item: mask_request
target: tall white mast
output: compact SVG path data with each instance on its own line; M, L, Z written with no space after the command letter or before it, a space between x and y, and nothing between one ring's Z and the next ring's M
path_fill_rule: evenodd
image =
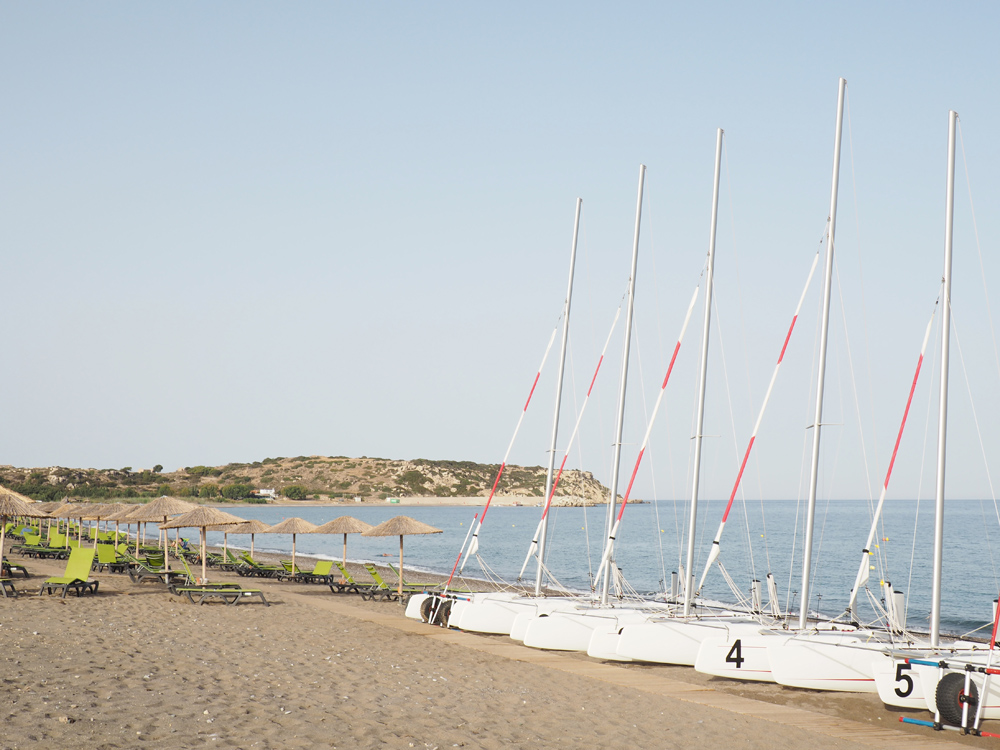
M557 380L554 415L544 498L546 503L551 493L553 479L559 421L569 329L569 324L578 238L582 199L578 198L576 204L575 218L571 252L568 287L564 307L559 370ZM539 539L538 562L535 586L535 596L541 595L544 555L546 546L547 514L542 517Z
M646 166L641 164L639 170L638 190L634 232L634 236L628 294L628 305L624 338L623 356L621 368L612 475L607 506L607 528L609 536L609 544L613 545L612 533L617 502L627 380L634 307L634 299L640 230L642 199ZM608 603L611 574L614 559L612 554L606 567L602 584L601 600L604 605Z
M946 197L945 255L943 280L941 373L940 378L938 446L932 581L930 628L931 647L939 646L940 630L940 614L942 579L944 510L949 364L951 280L953 240L954 188L957 113L950 110Z
M694 596L694 550L699 489L706 387L708 362L715 251L721 170L721 158L724 132L720 127L717 132L712 212L711 216L710 237L705 285L706 288L699 387L699 398L695 432L693 479L686 555L684 588L685 594L684 615L689 617Z
M820 345L815 416L813 426L813 442L803 561L799 628L804 630L807 626L813 537L818 476L828 333L833 268L835 231L839 180L842 129L846 84L846 79L840 78L839 89L831 197L827 239L822 323Z

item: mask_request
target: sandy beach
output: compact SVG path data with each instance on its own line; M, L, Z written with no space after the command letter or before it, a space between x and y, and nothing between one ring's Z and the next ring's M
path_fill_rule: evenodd
M263 590L271 604L197 605L169 594L160 583L133 584L123 574L95 573L101 587L98 596L34 596L45 576L62 574L64 562L25 560L32 578L17 578L18 600L0 600L0 694L4 709L0 748L85 747L106 750L130 748L513 748L528 747L677 748L727 746L753 748L957 747L959 743L1000 749L1000 741L908 728L874 696L821 693L714 679L684 668L599 663L587 657L529 650L507 638L447 631L406 619L398 602L364 602L356 595L332 594L326 586L248 579L212 570L212 580L232 580Z

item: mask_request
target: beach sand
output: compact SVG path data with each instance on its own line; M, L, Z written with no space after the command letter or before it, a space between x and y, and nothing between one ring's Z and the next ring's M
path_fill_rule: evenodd
M63 562L24 560L33 577L16 581L24 596L0 602L0 700L4 709L0 748L306 748L686 748L690 747L777 748L945 747L959 743L1000 749L996 740L907 728L874 696L821 693L708 678L687 668L602 664L586 657L529 650L505 637L450 632L405 619L399 603L362 601L355 595L335 595L325 586L248 579L212 570L211 577L263 589L271 604L193 605L156 583L134 584L123 574L96 573L100 594L81 598L33 595L47 575L62 575Z

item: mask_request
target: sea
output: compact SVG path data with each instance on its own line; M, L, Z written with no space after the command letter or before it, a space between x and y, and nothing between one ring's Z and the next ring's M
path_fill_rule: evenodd
M862 555L873 515L868 500L829 500L817 504L809 611L835 616L843 612L863 558L869 562L869 589L880 598L880 581L889 581L907 596L907 626L917 631L928 629L932 580L933 501L887 500L871 555ZM992 501L950 500L945 511L941 631L956 635L977 634L987 638L1000 585L993 547L1000 549L1000 514ZM753 579L763 581L769 572L775 577L781 612L799 612L805 503L792 500L773 500L734 507L722 537L720 560L734 583L746 595ZM293 515L318 525L344 514L375 525L402 513L439 529L443 533L405 537L404 562L408 579L418 578L421 572L449 575L482 507L421 507L366 502L350 506L240 506L227 509L235 515L273 525ZM685 554L687 502L653 501L627 506L616 542L616 562L629 586L643 595L669 590L671 573L678 570ZM573 591L590 591L606 539L606 506L564 507L551 509L546 558L547 568L561 585ZM472 557L465 569L466 578L500 577L511 583L518 578L540 518L540 507L490 507L479 535L479 559ZM354 533L347 538L348 560L382 562L399 558L399 537L363 537ZM699 579L726 503L722 501L702 501L699 505L695 574ZM297 535L296 554L339 560L343 549L343 535ZM703 596L730 603L737 599L716 565L706 579ZM289 555L292 547L291 535L257 534L255 549ZM226 543L235 548L250 548L247 535L229 535ZM223 533L209 530L208 543L222 546ZM533 557L523 579L533 583L537 567ZM862 595L861 618L872 611Z

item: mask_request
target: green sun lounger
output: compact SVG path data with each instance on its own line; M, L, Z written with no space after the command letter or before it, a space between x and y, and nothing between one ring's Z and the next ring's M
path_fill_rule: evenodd
M236 568L236 572L242 576L273 577L284 572L284 566L279 566L264 565L257 563L248 553L244 552L240 555L242 565Z
M97 543L97 569L99 572L106 568L113 573L128 571L128 559L120 557L114 546L110 544Z
M338 580L331 575L327 582L330 588L332 593L352 593L365 595L373 586L370 584L362 584L357 582L351 575L342 562L335 560L336 567L340 570L342 578Z
M63 576L48 578L42 585L38 594L51 593L57 589L62 589L62 598L66 597L68 590L73 589L78 597L89 591L96 594L98 590L99 582L89 578L95 555L95 549L82 547L73 549L69 557Z
M333 564L333 560L322 560L317 562L312 571L305 572L301 572L296 576L296 580L308 583L329 583L331 577Z
M18 571L22 573L25 578L29 578L29 576L26 566L20 564L11 562L4 556L0 565L0 576L8 577L12 577L14 572Z
M226 588L238 590L242 588L237 582L206 582L199 583L199 578L191 568L189 562L183 558L179 561L184 572L172 571L172 579L168 584L168 590L175 595L183 595L181 590L192 589L219 589Z
M280 563L283 569L276 574L276 578L280 581L294 580L298 581L300 576L303 572L289 560L281 560Z
M228 605L234 605L244 602L249 602L256 597L266 606L270 606L260 589L244 589L237 584L224 584L220 585L212 585L176 588L177 594L186 596L192 603L203 604L206 600L216 598L222 600Z
M148 581L155 581L169 585L174 578L183 575L175 570L168 571L162 567L153 567L147 561L139 559L130 555L127 559L127 572L132 583L142 583Z
M18 595L14 585L13 579L9 578L3 577L0 580L0 593L2 593L3 598L17 598Z
M372 563L365 563L364 567L375 583L375 584L367 593L362 591L362 598L395 600L399 598L399 585L391 586L383 579L378 571ZM403 583L401 591L405 594L409 594L422 592L427 589L424 585L409 586Z
M425 590L443 588L443 582L411 582L401 578L400 571L391 563L387 563L389 568L398 579L402 579L404 590L408 588Z

